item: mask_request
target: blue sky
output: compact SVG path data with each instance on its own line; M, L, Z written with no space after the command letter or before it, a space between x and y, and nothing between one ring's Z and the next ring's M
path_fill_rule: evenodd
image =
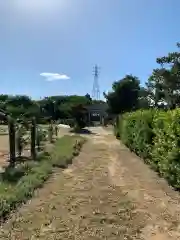
M98 64L101 68L99 81L101 89L101 93L110 89L113 81L120 79L126 74L132 74L138 76L143 84L156 66L156 57L165 55L170 51L176 50L176 42L180 41L180 31L179 27L180 17L179 13L180 5L180 0L63 0L0 0L0 93L19 94L26 94L36 98L51 95L58 95L77 94L84 95L89 92L91 95L93 80L92 72L94 64Z

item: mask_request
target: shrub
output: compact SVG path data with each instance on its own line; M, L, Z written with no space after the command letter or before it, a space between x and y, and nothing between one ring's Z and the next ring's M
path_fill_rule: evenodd
M74 118L75 124L74 128L75 126L75 131L79 131L81 129L85 127L87 122L86 121L87 109L81 104L77 105L76 105L72 107L72 115Z
M55 144L54 149L56 149L56 151L52 150L51 156L51 160L54 167L57 167L66 168L69 162L71 162L72 159L75 153L77 156L77 151L79 153L82 146L85 140L81 137L74 136L68 137L70 136L65 136L62 138L57 140L57 141ZM77 148L74 148L74 144L75 146L77 139L81 147Z
M176 110L166 112L162 112L162 111L157 114L156 115L154 119L154 131L156 134L154 140L154 147L153 147L151 156L152 158L152 163L163 177L165 177L174 187L179 189L180 187L180 109L176 109Z
M142 111L138 111L124 114L119 122L119 134L122 140L131 150L135 152L140 156L146 159L147 158L149 157L151 150L153 138L153 128L152 130L153 117L155 112L151 110L151 111L146 110Z
M128 113L124 114L116 127L118 129L118 133L123 143L128 146L131 150L135 152L140 156L144 158L159 174L168 180L170 184L176 188L176 189L180 189L180 109L170 111L154 110L137 111L132 113Z
M40 155L36 160L31 162L20 164L15 168L8 168L1 179L0 186L0 219L2 220L14 209L20 204L24 202L32 196L34 192L34 190L42 186L44 182L48 179L52 172L54 167L60 167L64 168L68 166L68 164L72 164L72 159L74 155L74 145L77 139L81 142L81 147L84 141L83 138L75 136L65 136L60 139L58 139L54 147L50 153L45 152L45 153Z

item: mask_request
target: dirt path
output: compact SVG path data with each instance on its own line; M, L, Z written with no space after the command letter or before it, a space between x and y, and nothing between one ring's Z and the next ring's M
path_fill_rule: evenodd
M45 186L45 187L37 192L35 197L21 208L10 220L1 227L0 234L0 239L10 239L14 240L19 239L86 239L106 239L111 240L138 239L153 240L180 239L180 199L179 194L175 192L167 185L165 181L159 179L140 159L130 152L113 137L111 133L106 131L101 128L95 128L91 130L96 134L88 135L89 141L86 143L80 156L76 158L73 165L63 172L59 171L55 173Z
M135 203L136 207L136 211L143 212L147 216L145 225L141 230L141 235L142 239L158 240L175 239L180 239L180 197L179 193L174 191L167 183L164 179L159 178L159 176L153 171L139 158L134 154L129 151L125 146L118 141L110 134L107 137L107 132L99 129L102 137L104 134L104 139L100 138L98 143L103 142L108 146L109 159L110 159L108 166L109 172L109 176L112 182L115 186L119 186L121 190L124 194L127 193L127 196L130 201Z

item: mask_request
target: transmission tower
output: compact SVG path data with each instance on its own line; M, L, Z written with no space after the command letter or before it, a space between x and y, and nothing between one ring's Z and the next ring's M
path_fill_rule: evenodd
M92 99L96 100L100 100L100 89L98 80L99 78L99 68L96 64L93 71L94 79L93 86L92 95Z

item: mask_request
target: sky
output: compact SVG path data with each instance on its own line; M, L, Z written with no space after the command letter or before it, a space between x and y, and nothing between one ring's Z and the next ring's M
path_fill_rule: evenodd
M55 95L64 95L75 94L84 95L92 92L93 80L93 67L96 63L100 67L99 84L102 97L104 91L110 90L113 82L122 78L127 74L132 74L140 78L142 85L147 80L153 69L157 67L156 58L165 55L169 52L176 50L176 44L180 39L180 31L179 27L180 17L179 13L180 5L180 0L0 0L0 94L19 94L28 95L35 99L46 96Z

